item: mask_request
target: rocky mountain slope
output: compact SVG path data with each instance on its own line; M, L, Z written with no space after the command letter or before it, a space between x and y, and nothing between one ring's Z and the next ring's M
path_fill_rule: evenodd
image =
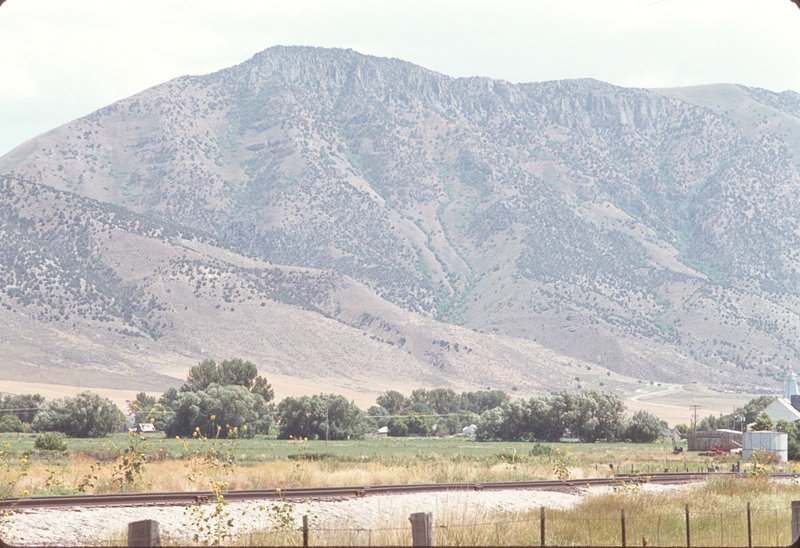
M575 382L572 376L583 371L587 364L556 354L531 341L483 334L416 315L382 300L360 284L333 271L277 266L239 254L208 236L134 213L125 209L35 183L0 176L0 287L2 379L123 389L160 391L180 383L188 367L204 357L240 356L255 361L266 374L280 375L284 384L295 378L306 386L375 393L393 386L408 388L421 385L469 388L492 386L537 393ZM584 374L584 383L604 384L624 390L630 379L608 376L608 371L597 368ZM546 375L531 377L530 371L548 371Z
M204 315L193 333L170 316L166 296L178 292L178 277L187 301L212 308L214 327L238 325L223 313L253 303L302 309L316 319L350 315L339 323L412 358L415 378L437 383L457 377L470 356L459 350L492 339L530 349L518 360L496 345L472 373L496 361L524 378L548 360L531 356L567 356L560 361L655 381L702 380L725 386L774 386L774 377L798 361L798 229L800 138L800 95L726 85L666 90L625 89L590 80L516 84L482 78L453 79L398 60L369 57L347 50L278 47L261 52L243 64L210 75L179 78L109 106L30 141L0 159L7 186L18 189L2 197L10 220L19 214L20 193L54 193L111 217L104 231L80 238L81 225L62 207L35 205L25 226L9 222L6 239L33 257L45 257L38 231L52 229L50 244L81 258L57 285L5 286L5 303L42 325L67 321L58 299L74 299L90 319L100 297L87 304L85 283L114 306L103 308L114 330L132 330L151 345L181 339L187 352L211 331ZM406 323L456 330L465 337L455 358L453 334L402 351L399 334L380 336L376 308ZM252 336L240 347L279 368L283 357L268 358ZM575 374L547 367L554 385L575 386ZM324 356L305 369L338 372L343 365ZM299 351L295 328L275 326L275 334ZM65 268L53 257L44 261L54 277ZM96 237L106 251L89 251ZM209 255L186 241L215 249ZM40 214L52 220L46 228L37 219Z

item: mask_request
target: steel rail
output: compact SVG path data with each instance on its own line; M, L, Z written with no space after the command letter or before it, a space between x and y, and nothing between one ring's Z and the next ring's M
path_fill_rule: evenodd
M545 480L510 482L496 482L433 484L414 484L272 489L233 490L223 493L226 501L271 500L299 501L340 500L369 496L457 491L542 490L567 490L591 486L606 486L632 482L667 484L701 481L711 476L734 477L745 477L743 473L680 473L622 474L605 478L591 478L567 480ZM210 491L187 491L179 492L113 493L105 494L11 497L0 500L0 510L17 509L113 507L167 506L201 504L213 501L214 493ZM797 476L789 473L774 473L773 478L789 478Z

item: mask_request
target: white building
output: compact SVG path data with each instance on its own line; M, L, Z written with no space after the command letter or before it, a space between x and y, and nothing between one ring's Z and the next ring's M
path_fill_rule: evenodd
M800 420L800 411L794 408L790 400L785 398L776 398L771 404L764 409L765 413L770 416L774 424L781 420L785 420L789 422L794 422Z

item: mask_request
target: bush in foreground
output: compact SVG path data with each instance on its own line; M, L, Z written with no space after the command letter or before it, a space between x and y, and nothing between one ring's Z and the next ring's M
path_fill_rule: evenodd
M62 452L67 450L67 447L64 434L60 432L44 432L36 437L34 444L34 449L45 451L55 451Z

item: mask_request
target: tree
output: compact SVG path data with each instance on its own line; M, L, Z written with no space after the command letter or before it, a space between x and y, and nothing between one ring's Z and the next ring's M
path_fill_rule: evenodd
M134 400L129 403L128 408L129 413L133 415L135 424L149 422L151 418L155 420L157 402L156 398L148 395L144 392L139 392L136 396Z
M624 432L624 415L625 407L621 398L611 393L592 390L578 393L570 392L562 392L552 400L555 415L571 433L582 441L592 443L600 439L611 441L618 439Z
M687 425L682 423L676 425L675 428L683 438L685 438L690 430L690 427Z
M710 415L700 421L697 427L697 431L707 431L714 430L724 425L724 424L720 419L724 417L722 415L720 418Z
M164 430L168 436L192 436L196 431L199 435L212 438L251 437L257 433L267 433L271 424L270 413L262 397L239 385L222 385L214 383L201 391L178 392L173 389L166 392L159 402L166 411Z
M767 413L762 412L755 420L753 423L752 430L755 431L772 431L774 426L772 419Z
M637 411L628 422L625 431L625 437L631 441L637 443L651 443L655 441L660 437L662 428L666 427L666 423L647 411Z
M367 411L368 417L372 419L374 423L376 429L382 427L387 426L390 414L386 409L380 406L371 406Z
M497 407L510 401L510 397L504 392L500 390L492 390L490 391L462 392L461 397L462 409L479 415L486 411Z
M7 410L12 414L18 417L22 423L31 423L36 415L41 409L45 401L44 397L38 394L25 394L21 395L6 395L0 402L0 410Z
M476 441L488 441L505 440L505 427L506 419L504 411L502 407L499 406L483 412L480 416L476 427Z
M412 412L421 415L429 416L434 414L434 412L429 406L424 403L420 402L413 403L405 409L405 414L408 415L412 413Z
M398 391L390 390L376 398L376 403L388 411L390 415L400 415L404 413L406 408L411 404L410 400Z
M744 405L741 411L745 418L745 425L755 421L758 416L776 399L772 396L763 395L752 399L748 403Z
M533 439L542 441L555 442L559 441L565 434L565 428L563 422L559 419L553 406L552 399L545 397L531 398L528 403L528 412L530 419L530 427Z
M734 429L736 424L743 420L739 417L744 417L744 424L748 424L753 423L766 407L770 405L776 398L772 396L763 395L752 399L746 403L743 407L736 409L734 413L728 414L722 414L718 416L708 416L701 420L698 425L697 429L701 431L713 430L721 428L729 428Z
M124 425L124 419L120 410L112 401L89 391L85 391L72 398L57 399L51 402L48 409L39 412L34 419L32 426L33 430L40 432L51 431L61 432L70 437L85 438L93 438L102 437L114 432L121 431Z
M788 460L800 460L800 430L795 423L780 419L775 425L775 431L786 433L788 437L787 452L787 456Z
M218 364L212 359L206 359L191 368L187 376L187 384L182 387L182 391L203 391L212 384L243 386L248 390L261 396L267 404L274 399L274 393L271 386L264 377L259 376L257 367L251 361L245 361L239 358L230 358Z
M23 424L17 416L13 414L7 414L0 417L0 432L6 433L7 432L11 432L15 433L24 432Z
M280 420L279 425L279 439L299 438L340 440L361 438L368 431L369 427L366 414L353 403L342 396L333 394L321 394L310 397L306 396L299 398L287 397L278 404L277 412Z
M407 437L409 433L408 425L405 417L394 416L388 420L387 426L388 430L387 435L391 437Z
M219 377L217 365L213 359L207 359L200 362L195 366L190 369L187 375L187 389L193 391L202 391L210 385L214 383L218 383Z
M412 404L423 404L435 414L447 414L459 412L462 408L462 398L451 389L443 388L437 388L429 391L422 388L412 391L411 400Z
M431 426L429 418L413 411L409 411L405 419L408 427L408 435L429 436L431 432Z

